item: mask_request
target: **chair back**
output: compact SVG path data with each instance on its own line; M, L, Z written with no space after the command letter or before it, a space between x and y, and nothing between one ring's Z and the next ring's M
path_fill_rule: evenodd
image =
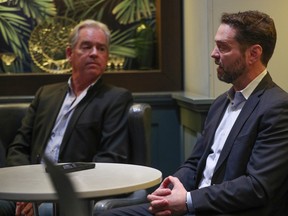
M151 105L144 103L135 103L130 107L128 117L129 132L130 144L130 158L129 162L133 164L142 165L150 165L151 161L150 156L151 132ZM0 104L0 167L4 165L6 152L8 146L13 140L17 132L21 125L22 118L23 118L29 106L29 103L8 103L6 104Z
M8 104L0 104L0 167L5 165L5 161L7 148L8 146L13 140L17 132L21 125L21 122L30 104L26 103L10 103Z
M151 163L150 153L151 137L151 105L144 103L135 103L130 107L128 117L129 132L130 144L130 163L138 165L145 165L149 166Z

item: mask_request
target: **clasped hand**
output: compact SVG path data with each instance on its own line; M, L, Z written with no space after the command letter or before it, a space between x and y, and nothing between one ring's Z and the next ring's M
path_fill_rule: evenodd
M149 211L153 214L157 216L183 215L187 213L186 200L186 196L187 192L183 185L179 180L178 178L172 176L168 176L170 177L165 178L161 184L158 189L156 189L153 193L148 195L147 197L150 202L150 204ZM168 187L172 185L172 190Z
M33 204L31 203L21 202L17 202L16 205L16 209L15 216L33 216L34 214Z

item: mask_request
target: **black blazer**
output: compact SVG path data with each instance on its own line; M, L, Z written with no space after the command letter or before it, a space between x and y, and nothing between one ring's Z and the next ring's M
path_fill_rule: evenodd
M64 135L59 154L59 162L86 161L109 162L126 162L128 155L128 145L129 145L127 120L128 116L128 111L133 101L131 93L124 89L104 84L103 80L99 79L95 85L88 90L87 94L77 106L70 120ZM40 88L31 104L19 130L13 142L9 145L7 159L7 165L21 165L39 163L45 149L56 119L66 94L68 87L67 83L60 83L45 86Z
M218 215L269 216L283 216L288 214L288 99L288 94L276 85L272 80L269 74L267 74L248 99L234 125L226 141L215 169L212 179L212 186L200 189L197 189L205 166L206 160L212 145L215 132L229 102L225 94L218 97L213 103L207 116L203 132L197 141L195 148L191 156L179 170L175 174L191 194L196 212L196 215Z

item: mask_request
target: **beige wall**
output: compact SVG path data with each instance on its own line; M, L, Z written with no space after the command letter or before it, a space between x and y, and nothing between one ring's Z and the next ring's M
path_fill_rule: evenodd
M256 9L268 13L274 20L277 28L278 40L274 54L268 66L268 69L274 80L283 88L288 92L288 61L287 57L288 45L288 28L287 24L288 16L288 1L278 0L194 0L184 0L184 63L185 61L184 70L184 82L185 90L198 94L202 94L206 96L215 97L230 87L230 86L219 81L215 73L216 69L213 61L210 56L210 53L214 46L214 35L219 25L219 21L220 17L223 12L236 12L246 10L254 10Z

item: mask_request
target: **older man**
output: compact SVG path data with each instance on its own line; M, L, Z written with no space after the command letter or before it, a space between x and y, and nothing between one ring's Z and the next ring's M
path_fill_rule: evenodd
M92 20L85 20L76 26L71 33L69 40L69 45L66 50L67 57L72 67L72 74L68 82L49 85L40 88L31 104L19 130L13 142L9 145L7 159L7 165L11 166L40 163L44 154L55 162L91 161L100 162L126 162L128 155L128 147L129 143L127 121L129 108L133 101L131 93L124 89L105 84L101 76L104 73L109 56L109 50L110 32L105 24ZM16 215L33 215L33 210L30 203L17 203Z

